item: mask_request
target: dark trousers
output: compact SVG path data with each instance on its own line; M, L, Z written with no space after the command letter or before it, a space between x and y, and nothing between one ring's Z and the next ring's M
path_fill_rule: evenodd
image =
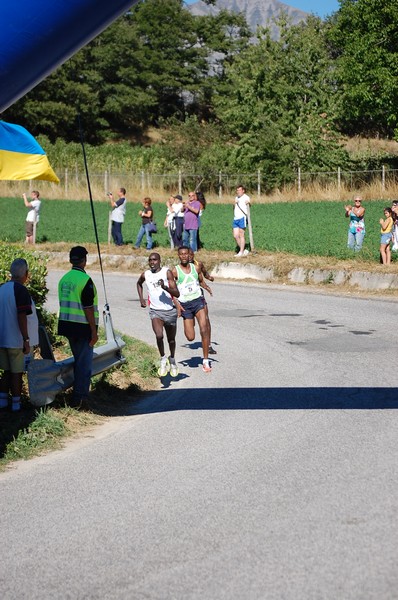
M68 337L69 344L74 358L74 375L73 398L78 401L88 397L90 386L93 356L93 347L89 345L90 339L73 336L74 337Z
M174 222L175 220L175 228L172 232L172 237L175 249L176 248L180 248L183 244L183 233L184 217L175 217Z
M111 231L114 243L119 246L123 245L122 228L122 223L118 222L112 221L112 229Z

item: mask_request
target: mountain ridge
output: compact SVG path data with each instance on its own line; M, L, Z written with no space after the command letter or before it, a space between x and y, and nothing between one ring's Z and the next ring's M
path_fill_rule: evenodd
M217 0L216 6L210 6L199 0L187 6L194 15L200 16L215 15L223 9L237 13L243 13L251 30L255 32L258 26L264 27L269 26L273 36L277 33L277 27L271 22L283 12L289 16L293 25L305 20L308 17L309 13L293 7L277 0Z

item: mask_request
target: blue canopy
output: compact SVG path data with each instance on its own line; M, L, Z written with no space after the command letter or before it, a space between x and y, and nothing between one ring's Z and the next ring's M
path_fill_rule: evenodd
M138 0L1 0L0 5L1 38L0 45L0 112L2 112L30 90L75 53L100 33Z

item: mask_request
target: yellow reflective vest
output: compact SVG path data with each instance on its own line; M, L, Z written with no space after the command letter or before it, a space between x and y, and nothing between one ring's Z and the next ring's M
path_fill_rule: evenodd
M59 304L60 304L59 315L59 320L74 322L84 324L88 323L81 300L81 295L83 290L90 278L83 270L72 269L61 278L58 286ZM99 315L98 308L98 300L96 288L93 282L94 296L94 310L95 322L98 326Z

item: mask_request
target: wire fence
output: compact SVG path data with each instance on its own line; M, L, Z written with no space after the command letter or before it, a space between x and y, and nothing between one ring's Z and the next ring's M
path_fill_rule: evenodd
M108 192L122 186L126 188L130 197L140 197L145 195L162 196L179 193L184 196L189 190L200 189L205 193L222 200L235 194L236 185L244 185L252 196L264 197L268 194L272 195L266 173L260 170L249 173L230 173L222 171L204 174L180 171L168 173L155 173L143 170L138 172L108 170L98 172L90 171L90 181L95 199L105 199ZM357 171L345 171L339 168L335 171L323 172L302 172L298 169L294 183L288 183L279 190L280 193L289 192L301 197L305 190L316 187L318 191L332 189L334 194L343 190L350 193L371 186L382 194L398 188L398 170L384 167L380 169ZM34 188L38 186L47 197L76 199L87 189L85 170L77 168L54 168L60 180L60 185L44 182L1 182L0 192L10 194L20 195L20 190L26 191L27 185Z
M128 187L144 194L157 190L161 190L165 193L178 193L182 194L197 188L211 194L216 195L221 199L225 196L230 197L237 185L242 184L253 193L259 196L265 195L269 187L267 180L267 174L259 170L253 173L229 173L221 171L205 174L184 172L164 173L160 174L145 171L135 172L118 172L105 170L104 172L90 174L91 179L96 182L97 187L102 187L105 195L111 188L122 186L127 187L124 182L128 183ZM355 171L345 171L339 168L335 171L323 172L302 172L298 169L295 184L289 184L289 188L295 188L298 194L304 187L314 183L322 187L336 187L338 190L343 187L351 192L365 186L378 184L383 192L388 186L396 186L398 182L398 169L389 169L383 167L377 170ZM64 186L66 196L71 182L79 186L84 178L84 172L76 170L73 174L66 169L59 169L58 173Z

